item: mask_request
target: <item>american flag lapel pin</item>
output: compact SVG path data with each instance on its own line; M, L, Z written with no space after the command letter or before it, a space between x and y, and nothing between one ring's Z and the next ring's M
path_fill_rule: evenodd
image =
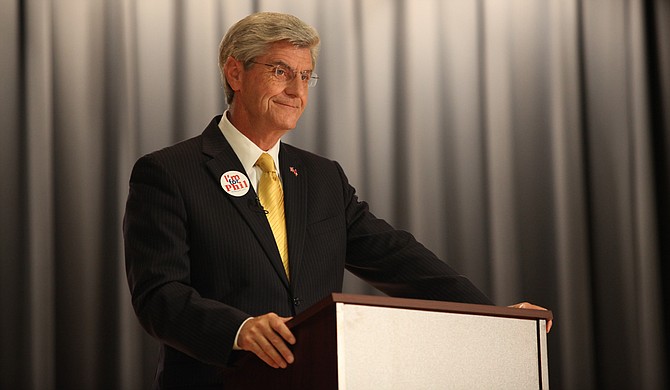
M290 172L294 174L294 176L298 176L298 172L296 168L292 166L289 168Z

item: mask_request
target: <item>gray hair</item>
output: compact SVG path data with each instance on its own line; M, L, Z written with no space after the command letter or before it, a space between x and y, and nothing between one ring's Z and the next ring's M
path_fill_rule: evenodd
M222 81L228 105L232 103L234 92L225 78L224 66L229 56L244 63L245 67L249 67L254 59L267 53L271 45L278 42L285 41L302 48L308 48L311 54L312 66L315 66L319 50L320 38L317 30L293 15L271 12L261 12L252 14L239 21L230 28L222 40L219 47L219 65Z

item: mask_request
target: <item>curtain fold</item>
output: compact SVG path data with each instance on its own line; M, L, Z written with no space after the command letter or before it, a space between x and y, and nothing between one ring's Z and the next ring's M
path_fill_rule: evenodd
M669 6L662 0L335 0L298 2L289 0L115 1L3 0L0 18L0 179L0 313L0 388L25 389L89 388L148 389L155 369L157 344L142 331L134 315L125 279L121 226L131 167L138 156L200 133L211 118L226 109L217 66L218 43L229 26L252 11L269 10L293 13L318 28L323 41L317 71L321 79L297 128L285 137L285 141L339 161L361 196L378 216L415 234L420 241L471 279L501 306L525 299L553 309L557 325L548 337L551 385L558 389L624 388L663 389L667 384L669 341L663 327L670 317L669 176L670 49ZM344 290L354 293L380 293L347 273Z
M0 166L0 205L0 278L0 309L3 313L0 317L0 363L0 386L7 387L14 384L29 383L27 374L28 358L18 352L29 347L28 341L30 332L26 331L29 307L24 287L27 280L27 268L24 262L18 260L24 257L22 243L25 233L21 217L25 215L20 164L24 139L22 133L17 130L23 127L24 109L22 87L23 83L21 54L23 50L20 39L21 25L21 8L17 2L4 2L0 20L0 51L4 54L0 63ZM22 297L21 301L15 297Z

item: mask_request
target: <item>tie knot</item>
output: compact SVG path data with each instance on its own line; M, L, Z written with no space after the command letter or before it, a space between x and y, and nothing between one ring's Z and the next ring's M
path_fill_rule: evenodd
M267 153L263 153L259 158L256 163L257 166L260 167L263 172L267 173L271 173L276 171L274 162L271 156Z

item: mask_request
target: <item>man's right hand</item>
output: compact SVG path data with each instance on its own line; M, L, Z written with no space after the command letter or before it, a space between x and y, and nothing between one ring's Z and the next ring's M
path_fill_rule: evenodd
M288 317L280 317L274 313L269 313L264 315L252 318L243 325L239 333L237 341L237 345L243 350L249 351L255 354L266 363L274 368L285 368L294 361L294 357L286 343L293 345L296 341L294 336L285 324L292 318Z

